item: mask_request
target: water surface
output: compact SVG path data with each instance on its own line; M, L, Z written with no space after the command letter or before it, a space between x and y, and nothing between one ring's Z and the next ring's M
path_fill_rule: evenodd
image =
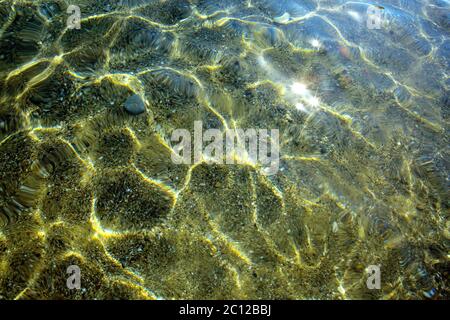
M449 242L448 197L449 183L449 125L450 3L445 0L397 0L374 2L291 0L230 0L22 1L2 0L0 10L0 299L252 299L448 299ZM224 131L237 128L274 129L280 130L280 167L276 175L266 176L259 164L251 161L238 165L201 162L179 166L170 159L173 152L172 131L181 128L193 131L194 121L202 121L204 128ZM367 287L367 268L373 264L381 267L381 288L373 291ZM70 290L66 284L68 266L77 265L81 271L81 290ZM80 30L67 27L69 5L79 6L81 15ZM135 105L132 113L126 106L131 96ZM381 15L372 21L374 12Z

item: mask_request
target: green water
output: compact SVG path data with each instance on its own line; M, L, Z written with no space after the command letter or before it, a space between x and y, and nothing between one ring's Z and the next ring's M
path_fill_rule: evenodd
M20 1L0 0L0 299L447 299L449 295L449 256L450 224L448 219L450 6L447 0L382 1L371 7L372 2L237 0ZM194 134L194 121L201 121L204 129L218 129L222 133L239 128L279 130L279 166L276 174L266 175L261 164L236 154L242 163L209 162L205 157L190 164L174 164L173 130L185 129ZM80 268L81 289L69 289L67 267L75 265ZM380 266L381 288L368 288L368 267ZM68 5L77 5L81 14L80 29L67 27L76 11L67 11ZM371 20L369 8L382 14L378 20ZM129 98L137 107L130 113Z

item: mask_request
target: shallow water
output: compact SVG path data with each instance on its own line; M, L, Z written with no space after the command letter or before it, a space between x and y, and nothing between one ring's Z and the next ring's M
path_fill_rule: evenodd
M449 161L449 127L450 3L445 0L399 0L372 2L293 0L226 0L20 1L2 0L0 10L0 299L112 299L232 299L448 299L450 223L448 219ZM277 129L280 133L280 165L275 175L267 175L260 163L246 159L243 164L230 165L202 160L191 165L174 163L172 134L177 128L194 132L194 121L202 121L203 129ZM67 267L74 265L81 269L81 289L69 289ZM381 289L368 288L368 269L375 264L381 268ZM67 23L74 12L66 10L70 4L80 7L81 28L70 29Z

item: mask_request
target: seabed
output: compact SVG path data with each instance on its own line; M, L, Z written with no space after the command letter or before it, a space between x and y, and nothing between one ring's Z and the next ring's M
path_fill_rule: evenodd
M0 0L0 299L449 299L449 217L450 3L444 0L394 0L355 2L336 0L118 0L42 1ZM201 121L204 129L217 129L224 133L237 128L279 129L279 171L269 176L258 163L248 161L240 164L212 163L203 158L191 164L174 164L172 132L178 128L194 132L194 121ZM380 289L369 288L367 269L378 265L382 276ZM80 288L68 286L68 267L77 266L80 271ZM70 4L80 8L80 29L67 24L77 11L66 12ZM381 12L379 27L367 23L372 4Z

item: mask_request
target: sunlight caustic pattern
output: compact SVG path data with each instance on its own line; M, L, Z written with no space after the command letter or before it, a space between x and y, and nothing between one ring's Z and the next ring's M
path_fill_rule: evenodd
M448 202L448 123L449 107L450 7L447 1L382 1L388 22L379 29L367 29L366 14L372 2L293 0L207 0L37 1L1 0L0 13L0 299L60 298L73 299L204 299L221 298L332 299L448 298L449 239ZM280 170L274 176L266 176L254 162L233 166L202 161L189 165L173 164L171 134L176 129L194 130L194 121L223 132L238 128L278 129L280 133ZM366 268L370 265L381 265L382 283L380 290L368 290ZM81 290L72 290L66 287L67 266L78 265L81 271ZM145 103L143 113L131 114L123 107L129 97L135 95ZM81 15L80 28L68 28L68 5L79 6Z

